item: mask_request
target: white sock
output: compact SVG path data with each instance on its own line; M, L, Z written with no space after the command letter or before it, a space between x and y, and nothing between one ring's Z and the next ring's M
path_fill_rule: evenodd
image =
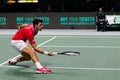
M42 64L41 66L40 62L36 62L35 64L37 68L42 68Z

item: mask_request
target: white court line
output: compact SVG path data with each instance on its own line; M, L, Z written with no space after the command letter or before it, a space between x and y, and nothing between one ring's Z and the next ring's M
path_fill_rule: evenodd
M100 39L104 38L103 39L105 38L106 39L112 38L112 39L116 38L120 38L119 36L117 37L118 36L114 37L113 36L113 35L108 36L104 35L100 36L93 35L87 36L89 35L84 35L80 36L76 35L61 35L59 36L58 34L58 37L71 38L75 38L73 37L78 38L84 38L82 39L87 38L93 38L98 39L96 38Z
M89 70L102 71L120 71L120 68L91 68L79 67L49 67L47 68L56 69L60 69L73 70ZM1 66L3 67L16 68L23 68L25 66ZM35 68L33 67L28 67L31 68Z
M39 47L51 41L57 37L55 36L50 39L38 45L37 47Z
M51 41L57 37L55 36L46 41L36 46L39 47ZM7 63L8 61L8 60L0 64L0 67ZM12 59L20 57L22 55L19 55L13 58Z
M8 60L0 64L0 67L8 62ZM22 55L19 55L13 58L11 59L14 59L20 57Z
M62 48L66 47L70 47L75 48L73 47L78 48L120 48L120 46L41 46L44 47L64 47Z
M71 69L76 70L110 70L108 71L114 70L118 70L116 71L120 70L120 68L89 68L77 67L49 67L49 68L62 69L69 69L73 70Z
M5 37L5 38L14 36L12 35L0 35L0 37ZM48 34L48 36L44 35L46 36L42 36L36 35L36 37L51 37L53 36L49 36Z
M120 38L119 36L117 37L118 36L114 37L112 36L114 35L108 36L106 36L104 35L100 37L99 35L99 37L95 35L88 36L84 35L85 36L80 36L76 35L78 36L68 35L61 35L59 36L58 34L58 37L63 37L68 38L68 37L72 38L76 37L77 38L84 38L82 39L87 38L99 38L97 39L101 38L99 39L104 38L109 39L110 38L115 39L116 38ZM0 37L12 37L14 35L0 35ZM51 35L40 36L38 35L35 37L51 37Z

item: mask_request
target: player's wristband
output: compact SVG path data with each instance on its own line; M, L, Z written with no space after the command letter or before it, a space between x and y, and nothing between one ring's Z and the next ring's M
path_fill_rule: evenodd
M48 52L44 51L44 54L48 55Z

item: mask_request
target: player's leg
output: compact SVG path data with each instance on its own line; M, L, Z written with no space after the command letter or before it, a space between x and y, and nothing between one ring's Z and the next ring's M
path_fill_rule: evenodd
M21 40L11 40L11 43L12 47L16 49L22 56L18 57L20 58L11 59L7 62L11 65L14 65L18 62L22 61L26 61L25 60L30 58L29 54L24 54L24 52L21 52L22 49L28 45L23 41ZM26 58L23 57L26 56Z
M34 63L35 63L36 67L37 67L36 72L39 73L49 73L53 72L45 67L41 66L41 65L38 58L36 54L33 50L33 49L30 48L32 47L27 46L26 47L22 49L22 53L23 52L27 54L29 54L29 55ZM27 59L27 56L25 56L23 57ZM29 59L29 58L28 57L28 59Z
M22 40L12 40L11 43L13 48L14 48L23 56L18 58L21 59L17 61L21 62L19 61L25 61L31 59L32 53L33 55L34 53L33 58L35 54L36 57L36 55L33 49L29 46ZM38 62L38 58L34 58L37 59ZM36 60L34 61L33 59L34 63Z
M32 47L27 46L23 48L21 52L22 57L21 55L19 58L11 60L12 65L13 64L17 62L27 61L32 59L34 63L39 62L38 57L37 57L35 52L30 48ZM40 65L40 67L41 67L41 66Z
M27 59L27 56L29 60L30 57L32 59L34 63L39 62L38 56L37 58L35 51L29 46L27 46L23 48L22 51L22 55L25 56L23 57ZM29 55L30 56L28 56L28 55Z
M42 66L41 65L37 56L36 55L35 51L23 41L21 40L19 40L15 41L17 40L12 40L11 42L12 46L16 49L21 53L22 52L21 56L22 54L22 57L17 58L19 59L9 60L9 64L13 63L12 64L12 65L17 63L18 62L25 61L31 59L35 64L37 68L37 72L40 73L48 73L52 72L52 71Z
M18 58L17 57L17 62L27 61L31 60L31 59L30 55L24 52L21 53L22 56Z
M23 53L20 54L23 55L19 57L14 59L10 59L9 62L10 65L14 65L19 62L26 61L32 60L31 59L30 55L23 52Z

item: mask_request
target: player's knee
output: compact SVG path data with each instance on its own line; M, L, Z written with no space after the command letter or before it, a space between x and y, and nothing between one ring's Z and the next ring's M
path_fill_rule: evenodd
M33 51L31 51L30 54L31 57L36 55L37 54Z

